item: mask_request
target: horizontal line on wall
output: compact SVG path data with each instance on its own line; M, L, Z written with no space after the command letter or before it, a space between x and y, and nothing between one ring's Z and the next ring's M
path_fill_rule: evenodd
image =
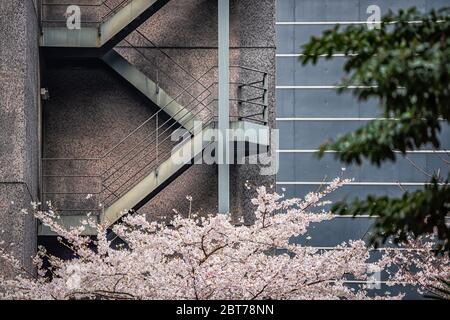
M388 118L333 118L327 117L329 118L321 117L308 117L310 118L304 117L288 117L284 118L276 118L277 121L362 121L381 120L385 120Z
M371 215L359 215L355 216L351 215L332 215L333 219L370 219L375 219L380 217L377 215L369 216ZM444 219L449 220L450 220L450 216L449 216ZM331 220L326 220L323 222L328 221L333 221Z
M369 287L364 290L370 291L368 290L374 290L379 289L375 287L381 285L383 285L393 286L394 285L400 285L404 286L408 285L410 286L414 286L414 285L405 281L406 282L396 281L383 281L372 279L369 276L369 279L364 281L365 280L341 280L340 282L345 285L346 284L350 284L363 285L372 286L372 288ZM324 282L331 283L335 283L339 281L334 280L327 280Z
M0 181L0 185L4 184L7 185L24 185L28 193L28 194L32 200L33 201L35 201L35 199L27 182L21 181Z
M362 215L355 216L349 215L333 215L333 218L336 219L342 218L347 219L363 218L365 219L372 218L374 219L378 217L379 216Z
M397 285L401 285L403 286L408 285L413 286L412 284L407 282L393 281L386 281L371 279L370 276L368 280L338 280L340 281L334 280L324 280L324 282L329 283L334 283L339 282L345 285L346 284L350 284L365 285L374 287L372 288L366 288L365 290L369 291L370 290L377 290L376 286L381 285L390 285L388 286Z
M359 24L357 25L364 24L373 24L366 21L280 21L275 23L277 24L275 25L327 25L346 24L350 25L355 24Z
M373 248L368 250L374 252L385 251L424 251L424 249L420 249L400 248L388 248L384 247L386 248ZM318 247L320 246L310 246L311 248L319 250L325 250L329 251L338 250L348 250L352 248L338 248L330 246Z
M322 85L318 86L306 85L304 86L276 86L276 89L333 89L344 88L344 86L340 85L328 85L326 86ZM359 86L356 85L352 86L345 86L345 88L350 89L365 89L376 88L379 86Z
M375 23L374 22L370 22L366 20L367 21L280 21L276 22L276 25L334 25L338 24L353 25L361 25L365 24L370 25L374 25ZM412 24L419 24L423 22L424 21L417 20L413 20L415 21L410 21L407 23ZM392 21L387 23L388 24L396 24L399 22L397 21ZM436 23L442 23L446 21L441 20L437 20Z
M184 50L198 50L196 49L203 50L216 50L219 48L216 46L160 46L156 47L150 46L134 46L132 47L128 45L119 45L114 48L127 49L131 49L135 48L142 49L147 49L152 50L150 49L161 50L169 50L173 49L175 50L179 49ZM249 49L276 49L276 46L229 46L230 50Z
M345 185L354 186L400 186L398 185L405 186L421 186L430 185L430 183L410 182L403 182L399 181L401 182L350 182L345 184ZM328 185L332 183L330 182L318 181L307 182L293 181L282 181L280 182L276 182L276 185ZM446 185L443 183L439 183L439 185Z
M450 154L450 150L409 150L405 153L412 154L430 154L434 153L439 154ZM315 153L319 151L318 149L284 149L282 150L280 149L276 151L279 153ZM324 152L327 153L337 153L337 151L332 150L328 150ZM395 150L394 149L394 153L402 153L401 151Z
M278 53L277 52L276 57L282 57L280 58L287 57L298 57L305 56L304 54L300 53L290 54L286 54ZM350 54L336 53L338 54L333 54L330 56L335 57L344 57L351 56L355 56L358 54ZM328 55L326 54L323 54L318 56L322 57L328 57Z
M370 285L375 286L379 284L392 285L411 285L411 284L406 282L390 281L381 281L369 280L365 281L359 280L345 280L341 282L344 284L353 284ZM327 282L333 283L336 282L331 280ZM371 289L367 289L365 290L369 290Z
M276 121L362 121L383 120L399 120L395 118L385 118L379 117L380 118L373 117L362 118L364 117L357 118L353 117L354 118L345 118L341 117L337 118L325 117L285 117L281 118L276 118ZM436 119L439 121L447 121L441 118Z
M370 219L375 219L380 217L377 215L369 216L371 215L360 215L356 216L348 215L333 215L333 219ZM445 219L450 221L450 216L446 216ZM325 220L328 221L332 221L330 220Z

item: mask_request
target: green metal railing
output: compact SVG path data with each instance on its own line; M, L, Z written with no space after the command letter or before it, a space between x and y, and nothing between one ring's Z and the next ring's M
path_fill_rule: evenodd
M159 110L143 122L103 154L97 157L89 158L43 158L42 162L44 186L41 197L43 204L48 200L53 200L54 209L61 212L90 212L99 214L127 192L138 182L169 158L173 149L178 143L171 141L172 133L197 120L203 122L202 129L210 125L217 118L218 84L217 66L209 67L198 76L192 75L183 64L175 60L164 50L158 47L147 37L138 30L137 30L122 41L118 51L131 62L143 64L139 70L156 83L158 92L162 87L172 98L164 105L159 105ZM232 93L230 99L230 118L236 120L245 120L265 125L268 125L268 73L254 68L236 65L231 65L230 70L231 78L230 85ZM111 8L107 4L108 0L95 4L83 5L91 7L107 6L110 10L96 24L107 19L132 0L123 1ZM184 108L169 116L165 111L174 103L181 104ZM53 3L55 7L70 4ZM48 189L53 185L57 190ZM185 134L192 135L188 130Z
M62 207L56 207L55 209L62 212L95 212L99 214L127 192L138 182L170 157L173 149L181 146L171 141L172 133L180 129L195 118L203 122L202 129L208 127L217 117L216 113L218 100L213 88L217 87L217 81L212 81L207 87L196 96L193 97L192 102L198 101L197 108L189 109L196 111L183 114L176 122L175 118L176 114L169 117L164 114L165 108L175 101L176 97L127 135L100 157L96 158L42 158L44 165L43 179L70 179L72 184L79 188L83 183L75 183L77 179L90 179L90 183L85 183L91 188L95 185L96 189L53 191L44 190L43 195L44 201L51 199L55 195L66 197L79 197L74 208ZM243 116L231 114L231 119L252 121L263 124L267 124L267 100L268 88L262 85L267 85L267 73L255 69L238 66L231 66L230 69L238 69L261 74L261 80L247 82L237 81L229 83L240 91L250 88L263 92L260 97L230 99L230 104L237 103L241 106L246 103L263 109L259 113ZM218 68L214 66L193 81L191 86ZM48 165L52 168L64 167L66 172L46 173ZM89 203L95 203L95 205L85 208L80 207L80 200ZM81 168L81 172L67 174L67 168ZM96 168L97 174L88 173L92 168ZM187 130L183 135L192 134ZM90 199L82 198L89 195ZM188 85L183 92L189 89ZM257 102L258 98L262 102ZM204 97L200 98L205 93Z
M65 12L58 12L61 14L61 18L57 18L51 17L59 13L57 12L50 12L53 10L62 9L64 10L71 5L78 5L82 10L83 16L88 12L91 16L95 15L100 17L93 20L88 20L82 19L80 24L85 25L94 26L98 27L127 5L134 0L107 0L91 3L87 3L74 0L67 2L50 1L42 0L41 3L41 21L43 28L47 25L55 26L60 25L65 25L67 18L62 20L62 17Z

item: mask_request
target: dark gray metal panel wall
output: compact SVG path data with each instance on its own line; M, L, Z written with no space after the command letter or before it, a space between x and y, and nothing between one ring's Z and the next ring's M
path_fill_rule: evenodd
M280 192L284 192L287 197L302 197L309 192L318 190L323 181L328 181L342 174L355 180L352 184L345 186L329 196L328 200L334 201L359 197L365 197L369 194L378 195L400 196L403 192L397 183L402 182L404 188L413 191L421 187L429 178L413 166L410 161L429 173L440 169L443 174L447 174L449 168L444 165L441 159L442 154L427 152L410 153L406 158L400 157L396 163L387 163L379 169L365 162L361 167L347 166L342 173L343 165L335 160L332 153L327 154L319 161L313 153L325 140L353 130L381 114L375 99L363 103L359 102L349 93L338 95L333 88L344 75L342 68L346 58L341 56L335 57L331 60L320 59L316 66L302 66L298 61L301 45L307 42L311 36L317 35L339 23L345 27L350 22L363 22L367 20L366 10L369 5L379 5L383 14L389 11L416 6L421 12L450 5L450 0L277 0L277 87L276 91L277 111L277 126L280 130L280 170L277 176L277 186ZM364 217L356 219L343 217L314 225L306 235L297 239L298 242L320 247L332 247L344 241L367 238L373 219ZM441 135L443 149L450 149L450 127L444 126ZM406 298L420 298L414 288L408 288ZM388 288L393 293L400 288ZM405 293L405 287L400 290Z
M369 5L379 5L383 13L414 6L422 12L432 9L450 5L450 0L277 0L277 126L280 130L280 170L276 180L279 189L286 189L286 196L302 196L311 191L317 190L323 180L328 181L342 174L341 169L345 166L334 160L333 154L327 154L321 161L314 157L314 152L325 140L353 130L380 114L376 100L371 100L363 103L356 101L350 93L337 95L333 87L338 84L344 75L342 68L346 58L341 56L335 57L331 60L319 59L317 66L302 66L298 61L301 45L308 41L311 36L316 35L338 23L344 26L351 22L365 22L368 16L366 12ZM344 175L355 179L353 184L345 187L333 194L329 199L336 200L345 198L364 197L368 194L399 196L402 192L397 183L402 182L409 191L421 187L429 178L413 166L411 162L430 173L439 169L445 175L449 170L442 162L441 155L429 151L408 154L407 158L399 157L397 163L387 163L379 169L365 162L361 167L347 166ZM339 220L329 222L326 227L318 226L315 230L315 246L329 246L345 240L357 238L364 234L370 224L370 219L356 220L341 217ZM441 136L442 140L442 149L450 149L450 127L444 126Z

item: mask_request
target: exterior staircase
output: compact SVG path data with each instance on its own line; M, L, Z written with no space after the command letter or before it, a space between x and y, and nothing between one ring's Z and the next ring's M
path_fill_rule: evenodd
M68 228L80 225L88 214L101 223L111 226L128 213L138 210L201 158L206 151L210 152L216 144L218 92L217 66L213 66L196 77L156 46L136 29L136 37L145 42L136 45L123 38L169 1L141 0L125 0L109 13L105 21L97 25L95 40L92 30L79 31L48 27L43 29L42 46L68 50L73 54L86 55L75 49L94 49L99 58L158 108L157 112L147 119L101 156L94 158L42 158L42 203L52 202L52 208L61 214L61 224ZM230 86L233 90L230 97L230 134L233 145L240 143L255 146L248 149L265 154L269 149L268 107L268 74L263 71L241 66L230 66L231 81ZM141 47L152 47L158 56L157 62L140 50ZM137 67L125 56L130 50L144 66ZM124 55L117 49L110 49L122 39L127 46ZM54 235L49 229L41 225L39 229L39 235ZM188 83L174 79L173 74L183 74L189 79ZM96 230L85 229L85 235L94 235Z
M164 106L164 111L175 120L183 125L187 130L192 131L194 124L194 122L198 120L190 111L181 105L174 99L171 97L152 80L130 63L113 49L101 58L103 61L150 100L156 105L163 109ZM182 119L189 119L189 121L182 121Z
M124 0L115 6L109 5L107 0L102 2L97 6L105 6L108 12L98 21L88 23L78 30L71 30L66 27L66 20L56 19L43 19L44 23L42 29L41 46L51 51L51 49L58 49L59 54L64 53L70 54L74 56L79 56L82 50L85 56L100 56L106 53L110 50L171 0ZM67 7L68 3L63 5L49 1L44 0L42 5L44 14L47 8L51 8L57 6ZM83 13L84 5L91 9L93 5L86 5L80 4ZM60 50L65 48L69 50Z
M78 214L62 215L60 223L64 226L68 228L80 225L82 220L86 219L86 213L98 213L97 218L100 223L110 226L118 221L127 214L137 211L189 168L201 158L207 147L214 148L217 142L214 138L217 122L212 120L211 122L201 127L196 129L197 132L174 148L169 157L161 162L152 170L140 176L129 190L118 196L103 208L88 210L82 214ZM248 121L232 121L230 125L231 142L253 144L258 152L267 152L270 144L270 138L267 126ZM55 235L46 226L39 225L39 235ZM111 194L108 189L103 188L98 195L103 199L107 199ZM96 231L87 227L84 234L87 235L95 235ZM257 132L257 135L247 135L246 132ZM174 156L177 159L182 159L185 161L174 161ZM46 159L52 162L57 159ZM69 193L63 193L64 196Z
M123 216L129 212L136 211L144 205L168 185L168 184L179 176L201 157L206 147L216 144L211 134L216 130L216 122L211 122L206 125L186 143L177 146L171 156L141 180L132 188L106 209L99 220L109 226L115 223ZM230 132L234 142L240 143L245 142L258 145L266 150L269 146L269 133L266 126L244 121L231 122ZM247 136L239 134L250 131L258 132L258 135L251 135ZM174 157L178 159L187 158L182 162L177 163L173 161ZM187 153L191 156L186 158Z

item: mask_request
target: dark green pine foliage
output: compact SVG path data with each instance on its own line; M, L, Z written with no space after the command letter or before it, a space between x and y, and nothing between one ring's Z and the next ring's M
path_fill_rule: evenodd
M398 156L405 155L406 151L422 148L440 148L440 140L441 126L449 124L450 114L450 10L449 8L420 15L415 9L400 11L396 14L390 13L382 19L380 28L371 30L365 25L352 25L342 30L338 25L331 30L326 31L319 37L313 37L303 48L303 54L300 58L301 64L316 64L321 55L330 60L333 54L342 53L348 55L345 67L346 76L338 92L349 90L361 101L374 98L379 100L383 118L372 121L355 131L338 137L334 140L327 142L320 147L319 157L327 150L337 150L336 158L348 164L360 164L365 159L378 166L387 161L395 161ZM450 191L448 183L449 176L441 176L440 172L429 173L423 172L429 176L430 184L421 190L413 192L405 191L404 195L399 199L371 196L364 200L337 203L333 208L335 213L357 215L366 214L378 216L372 233L371 243L377 246L391 238L398 242L405 240L407 235L419 236L437 232L441 244L439 250L450 251L450 230L447 222L450 206ZM444 168L450 166L449 155L442 155L442 161ZM350 90L349 85L362 86L356 90Z

